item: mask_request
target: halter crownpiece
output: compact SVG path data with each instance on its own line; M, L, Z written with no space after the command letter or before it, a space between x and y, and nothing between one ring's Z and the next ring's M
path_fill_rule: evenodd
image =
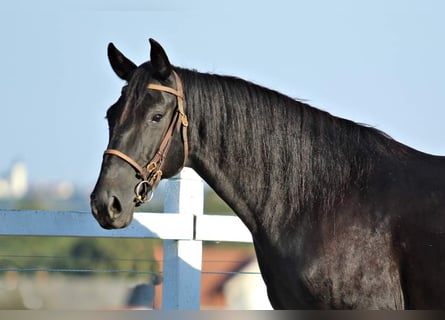
M113 155L118 157L130 164L136 171L141 181L136 185L134 191L136 195L134 200L138 206L152 199L154 192L162 177L162 168L163 162L168 152L175 128L180 122L182 129L182 136L184 147L184 156L183 167L188 157L188 141L187 134L188 120L184 110L184 99L182 83L177 73L173 71L175 77L177 89L157 84L148 84L147 89L157 90L172 94L177 97L177 106L171 122L155 156L145 166L141 166L129 156L118 150L114 149L107 149L103 154Z

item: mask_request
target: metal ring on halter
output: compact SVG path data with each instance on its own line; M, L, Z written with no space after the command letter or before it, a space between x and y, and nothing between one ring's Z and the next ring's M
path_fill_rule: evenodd
M153 188L147 180L142 180L136 185L135 190L134 189L136 195L135 199L136 205L140 205L144 203L145 202L149 201L153 198L154 192ZM149 191L145 191L148 190L149 188Z

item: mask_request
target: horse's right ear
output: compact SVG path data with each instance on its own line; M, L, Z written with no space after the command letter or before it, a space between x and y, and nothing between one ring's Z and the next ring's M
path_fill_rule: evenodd
M114 43L109 43L108 48L108 56L111 66L114 71L120 78L124 80L129 81L130 75L137 67L134 63L124 56L113 44Z
M157 75L163 80L167 79L170 75L172 71L172 67L167 56L167 55L162 47L158 42L151 38L150 37L149 41L151 45L151 49L150 54L151 63Z

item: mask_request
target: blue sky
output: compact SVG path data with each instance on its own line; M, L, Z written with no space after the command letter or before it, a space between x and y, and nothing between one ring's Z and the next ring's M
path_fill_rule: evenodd
M173 64L206 72L236 75L301 99L332 114L377 127L403 143L425 152L445 155L444 129L445 101L445 32L445 2L440 0L304 1L243 1L235 0L217 1L86 1L45 1L18 0L2 4L0 15L0 90L1 94L0 121L1 152L0 173L4 171L18 158L27 164L32 183L70 180L81 187L92 187L97 178L108 133L104 116L107 109L118 97L122 83L112 72L106 57L106 45L111 41L128 57L138 64L149 59L148 37L153 37L163 45Z

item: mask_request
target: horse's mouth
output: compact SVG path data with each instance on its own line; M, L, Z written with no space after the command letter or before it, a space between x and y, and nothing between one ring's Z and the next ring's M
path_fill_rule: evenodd
M113 229L121 229L126 227L130 224L132 219L117 219L113 220L106 216L99 215L93 212L93 214L96 219L101 227L108 230Z

